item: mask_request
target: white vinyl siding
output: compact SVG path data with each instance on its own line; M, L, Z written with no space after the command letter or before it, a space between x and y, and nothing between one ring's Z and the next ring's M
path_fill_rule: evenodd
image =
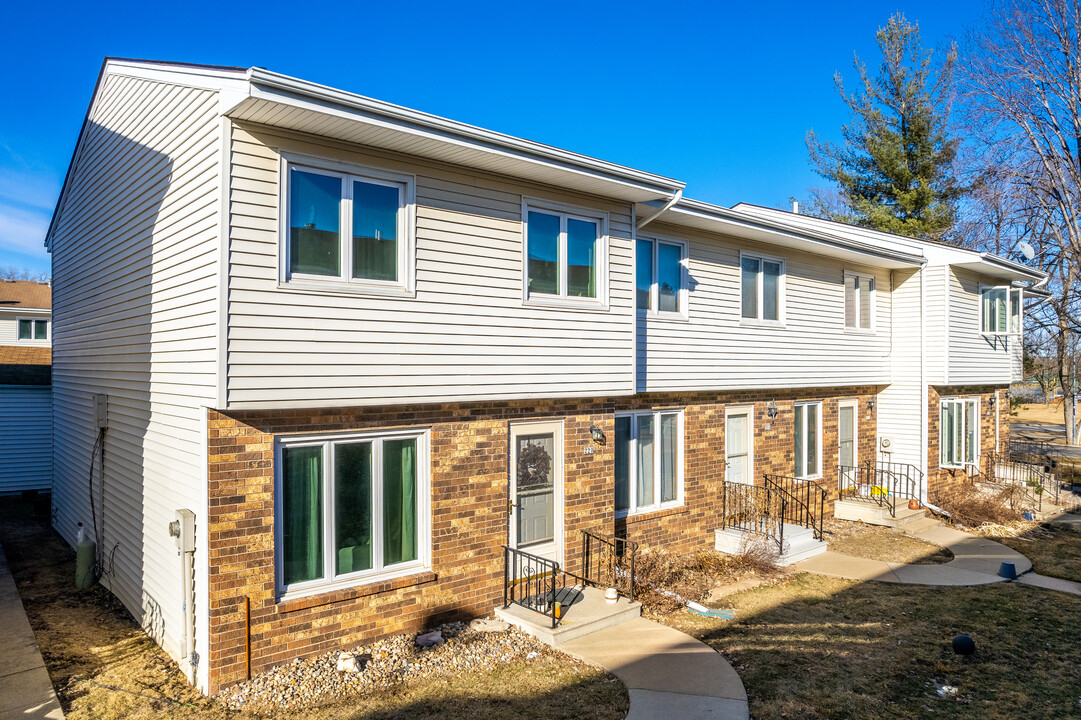
M926 460L926 452L922 442L921 417L928 390L921 383L921 357L924 341L921 337L920 316L921 277L919 269L892 271L892 316L893 338L890 357L892 382L880 391L877 398L877 439L887 437L892 441L888 451L876 450L875 459L910 464L922 469Z
M845 332L842 312L827 309L844 307L843 262L818 255L792 252L785 253L784 302L784 328L774 323L746 324L741 315L741 252L747 244L724 236L693 233L658 223L649 227L658 236L688 243L687 277L688 285L688 319L641 314L638 319L638 392L698 390L736 390L749 388L817 387L886 384L890 382L890 293L878 292L874 335ZM877 289L889 288L889 271L863 269L859 271L875 278Z
M346 148L319 146L235 126L232 141L232 189L230 201L228 395L230 408L319 407L564 396L625 395L633 392L634 280L629 206L597 201L593 212L608 216L609 308L538 307L523 303L523 197L535 198L547 191L511 181L362 154ZM295 291L278 283L278 149L416 176L416 298L367 297ZM583 198L552 193L547 202L583 206Z
M105 551L110 571L103 581L173 658L179 658L183 627L181 576L175 542L166 531L178 508L190 509L196 515L196 650L203 659L197 680L205 687L207 660L207 467L205 406L215 405L216 386L220 181L220 119L217 93L116 75L106 75L89 116L78 157L52 235L55 528L73 545L78 521L92 528L87 491L88 466L97 433L93 420L92 393L107 393L109 426L105 438Z
M948 301L949 314L948 337L948 361L946 385L998 384L1005 385L1011 381L1012 363L1011 345L1022 343L1020 336L1006 334L1008 323L1008 290L1003 286L999 295L1004 301L995 303L996 328L1001 326L1003 334L988 334L981 330L981 288L992 284L967 269L951 268L949 272Z
M51 321L48 312L42 313L29 314L24 311L11 310L7 311L0 311L0 345L49 347L51 340ZM45 322L46 335L45 339L35 339L31 330L31 336L28 340L20 336L20 321Z
M0 495L27 490L49 490L52 484L52 421L51 388L47 386L0 386Z

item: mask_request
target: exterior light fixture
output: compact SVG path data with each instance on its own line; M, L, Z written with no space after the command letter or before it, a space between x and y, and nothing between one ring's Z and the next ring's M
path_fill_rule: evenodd
M768 416L771 422L778 415L779 411L775 401L771 401L770 405L768 406L766 411Z
M870 398L867 403L867 407L869 412L873 412L875 408L876 404L876 402L875 398Z
M606 437L604 433L600 428L595 425L591 425L590 430L592 440L602 445L606 444Z
M997 399L995 395L991 395L989 398L988 403L991 408L994 408L996 404Z

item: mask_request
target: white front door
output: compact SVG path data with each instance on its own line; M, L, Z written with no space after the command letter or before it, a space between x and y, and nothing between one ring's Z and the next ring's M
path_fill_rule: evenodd
M725 440L726 480L730 482L736 482L753 485L752 419L752 407L738 407L726 411Z
M562 563L563 503L563 425L561 421L513 423L510 430L509 494L511 507L508 539L510 547Z

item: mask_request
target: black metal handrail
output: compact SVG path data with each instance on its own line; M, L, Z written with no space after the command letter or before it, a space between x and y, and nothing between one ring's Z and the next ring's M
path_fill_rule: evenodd
M823 536L824 511L827 491L814 481L810 480L770 474L765 476L765 486L782 495L787 502L783 503L783 511L780 519L781 523L788 523L810 528L815 538L821 540Z
M1012 453L989 453L985 455L983 481L1008 488L1010 492L1010 500L1011 508L1018 510L1030 509L1039 512L1042 508L1042 500L1045 493L1049 491L1054 495L1058 484L1050 468L1045 473L1045 466L1024 461L1015 460Z
M559 624L562 615L557 610L558 591L565 587L565 575L561 570L559 563L509 546L504 546L504 571L503 608L515 604L549 617L553 628Z
M782 519L786 513L788 500L785 495L769 484L755 485L737 482L722 481L722 509L720 521L721 529L736 529L750 534L762 536L777 544L779 551L783 551L784 543L784 529Z
M889 510L891 516L895 518L898 499L919 499L923 484L923 473L919 468L910 464L869 460L861 466L840 466L838 474L838 495L841 500L858 498L871 501Z
M639 543L627 539L590 530L582 530L582 573L574 577L585 583L598 587L614 587L621 594L634 602L634 587L635 559Z

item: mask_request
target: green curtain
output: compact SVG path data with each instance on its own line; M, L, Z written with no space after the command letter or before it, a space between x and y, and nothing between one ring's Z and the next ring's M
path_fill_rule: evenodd
M417 559L417 507L416 440L403 440L383 441L383 487L384 565L388 566Z
M283 449L283 484L282 493L283 513L283 580L286 585L321 578L323 574L323 548L322 447L302 447Z

